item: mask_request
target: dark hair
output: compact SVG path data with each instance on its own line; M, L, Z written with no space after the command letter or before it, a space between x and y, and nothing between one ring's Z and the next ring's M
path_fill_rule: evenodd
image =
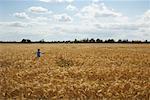
M37 50L40 51L40 49Z

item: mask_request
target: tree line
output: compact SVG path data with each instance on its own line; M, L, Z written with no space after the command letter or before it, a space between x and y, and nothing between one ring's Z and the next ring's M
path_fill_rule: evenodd
M98 38L96 39L92 38L90 39L86 38L88 39L80 39L82 40L76 39L72 41L71 40L65 41L44 41L44 39L37 41L33 41L29 39L23 39L19 42L13 41L0 41L0 43L150 43L150 41L146 40L145 41L137 40L133 40L129 41L128 39L123 39L125 40L120 39L116 41L114 39L110 39L104 40Z

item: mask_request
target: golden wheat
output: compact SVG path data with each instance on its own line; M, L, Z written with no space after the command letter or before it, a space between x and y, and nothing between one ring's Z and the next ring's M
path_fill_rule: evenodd
M0 99L43 99L52 99L56 100L60 99L81 100L88 100L111 99L125 99L150 100L150 45L146 44L0 44ZM45 53L41 57L37 59L35 53L38 48Z

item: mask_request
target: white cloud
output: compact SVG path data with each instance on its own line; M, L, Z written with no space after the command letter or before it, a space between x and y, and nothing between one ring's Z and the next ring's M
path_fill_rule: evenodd
M53 0L40 0L38 1L47 2L51 2Z
M150 10L147 10L141 17L139 21L139 22L144 23L149 23L150 25Z
M28 24L23 22L18 21L15 21L11 22L0 22L0 25L6 27L18 27L22 28L28 26Z
M63 14L54 15L54 19L59 22L72 22L73 19L68 15L65 13Z
M143 20L150 21L150 10L149 10L145 12L143 18L145 19Z
M93 3L97 3L101 1L102 0L92 0Z
M72 5L69 5L65 8L68 10L72 11L76 11L78 9L76 7Z
M25 12L17 13L19 12L15 13L14 12L13 16L23 19L29 19L29 17Z
M130 31L135 30L139 30L141 26L137 24L133 23L109 23L103 24L105 23L100 24L102 23L98 23L94 25L96 26L96 27L100 29L113 30L122 30L126 31L126 30Z
M127 23L128 21L128 17L124 16L123 15L123 14L114 10L110 8L106 7L104 3L100 3L96 4L97 3L91 3L91 4L82 8L75 16L76 17L77 17L84 23L90 24L93 23L98 23L96 22L101 23Z
M67 2L70 3L74 1L75 0L38 0L40 1L48 3L56 2L57 3Z
M55 34L57 38L58 34L66 34L63 36L67 36L69 35L73 37L77 34L81 36L82 37L87 36L85 37L89 38L93 36L104 37L110 38L108 37L115 38L113 37L120 38L125 38L129 39L131 35L133 39L137 37L137 38L150 39L150 10L147 11L137 19L133 21L131 20L129 23L128 19L129 18L125 16L120 12L118 12L112 9L107 7L104 3L99 2L99 0L94 0L94 4L93 2L89 5L87 5L81 8L81 9L76 7L69 3L67 7L66 5L66 10L75 11L74 13L77 13L75 17L71 12L69 15L66 12L60 13L57 12L50 15L48 15L50 11L48 9L41 7L36 6L32 7L31 7L27 10L33 13L39 13L41 14L36 14L34 15L28 12L19 12L12 14L16 17L23 19L30 19L28 20L22 20L22 22L18 21L10 22L6 22L0 23L0 29L1 29L0 33L6 33L9 31L16 33L16 32L31 35L28 33L31 33L37 35L37 37L40 33L43 37L51 34ZM40 1L51 2L68 2L70 1L64 0L42 0ZM3 30L4 28L9 29L7 30ZM30 17L27 15L29 13ZM73 0L71 1L69 2L73 2Z
M35 17L31 19L29 23L30 23L31 26L42 25L49 25L49 23L51 19L47 18L49 17L44 17L40 16L39 17Z
M65 0L66 2L70 2L70 3L74 1L75 0Z
M29 11L35 13L48 13L48 9L41 7L36 6L34 7L35 6L28 8Z
M27 25L21 22L12 22L8 24L9 26L16 27L25 27Z
M148 10L136 21L135 22L138 26L139 24L139 32L136 33L138 33L147 34L145 35L150 36L150 9Z
M89 16L96 17L120 17L123 15L120 13L116 12L111 9L107 8L104 4L105 3L95 4L94 3L90 5L85 7L81 10L81 13L86 16L91 15Z
M39 17L35 18L35 19L40 22L41 20L41 22L46 21L48 21L48 18L46 17Z
M144 14L139 17L139 19L137 19L134 23L139 26L139 30L145 30L142 32L148 32L146 33L150 34L150 29L149 31L150 25L150 10L147 10Z

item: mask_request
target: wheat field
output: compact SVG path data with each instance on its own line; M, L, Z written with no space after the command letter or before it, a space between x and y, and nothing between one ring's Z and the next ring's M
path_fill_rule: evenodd
M150 44L0 44L0 99L4 99L31 100L35 99L46 100L109 100L149 100L150 98ZM34 54L39 49L44 53L40 58L36 58L36 54Z

